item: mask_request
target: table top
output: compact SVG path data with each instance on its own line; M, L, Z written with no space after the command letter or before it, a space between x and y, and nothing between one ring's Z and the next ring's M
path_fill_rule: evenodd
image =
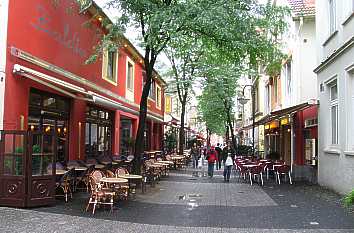
M140 175L128 174L124 174L126 175L118 175L119 178L130 179L140 179L144 178Z
M154 164L165 166L169 166L170 165L166 163L156 162Z
M70 169L74 168L74 169L79 171L83 171L87 170L87 167L78 166L80 167L74 166L69 166L66 168Z
M116 178L104 177L99 181L106 183L124 183L128 182L128 180L123 178Z
M106 166L101 164L97 164L96 163L95 168L100 169L104 168Z
M258 166L259 165L251 164L246 164L242 166L249 168Z
M161 160L160 162L159 160L156 162L160 163L171 164L173 164L173 161L165 161Z
M56 175L63 175L67 172L69 172L67 170L57 169L56 171Z
M171 156L172 159L176 160L180 159L184 159L184 156Z

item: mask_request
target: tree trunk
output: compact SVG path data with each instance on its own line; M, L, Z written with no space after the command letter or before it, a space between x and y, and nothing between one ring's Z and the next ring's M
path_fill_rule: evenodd
M236 149L237 145L233 129L233 126L230 114L230 109L227 109L227 121L229 128L230 134L231 132L231 137L234 150Z
M184 148L185 142L185 131L184 124L186 105L186 95L184 95L183 100L181 102L181 117L180 119L181 125L179 133L179 155L183 155Z
M147 109L147 105L148 97L151 85L152 77L152 72L153 70L151 65L147 65L145 66L146 76L146 81L143 90L140 102L139 119L139 121L137 133L134 150L134 160L132 161L133 167L133 173L136 174L140 174L141 172L142 158L142 154L144 150L144 134L146 121Z

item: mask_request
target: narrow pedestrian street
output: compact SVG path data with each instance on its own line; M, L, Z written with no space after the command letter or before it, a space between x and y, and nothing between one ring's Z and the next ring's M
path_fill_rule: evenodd
M31 209L15 209L1 207L0 222L5 223L0 225L0 233L31 232L154 232L310 232L354 232L354 216L341 207L339 203L339 196L318 186L312 186L302 183L276 185L271 177L262 188L257 183L252 186L247 182L233 175L229 183L223 183L222 171L216 171L214 177L210 178L203 175L200 169L196 172L190 167L178 171L173 170L154 187L147 186L147 192L143 194L139 188L135 196L131 196L129 201L122 201L114 208L114 212L110 213L108 209L101 208L93 215L89 212L84 211L88 198L87 193L75 193L73 200L65 204L62 200L58 200L56 206Z

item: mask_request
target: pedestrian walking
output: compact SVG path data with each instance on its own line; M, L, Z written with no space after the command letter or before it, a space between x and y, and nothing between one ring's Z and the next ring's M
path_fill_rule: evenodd
M224 173L223 171L224 180L225 182L229 182L232 168L234 164L234 157L233 152L231 148L230 143L227 143L226 147L223 150L223 158L222 158L224 165Z
M194 168L198 168L198 162L200 155L200 149L198 148L196 143L194 143L191 149L191 156L193 164L193 168L196 169Z
M215 149L217 153L218 159L216 163L216 169L219 170L221 169L222 157L222 150L219 143L217 143L217 147L216 145Z
M215 162L218 160L217 155L217 153L214 146L213 145L207 154L207 157L206 157L208 161L208 174L211 179L213 177L214 169Z

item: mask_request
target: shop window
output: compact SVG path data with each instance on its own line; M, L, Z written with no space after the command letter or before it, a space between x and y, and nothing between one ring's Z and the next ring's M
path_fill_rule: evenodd
M30 93L29 104L28 130L34 132L40 131L42 132L56 134L57 136L57 161L61 162L68 160L68 144L69 138L68 129L68 125L70 106L70 100L64 97L49 93L40 91L36 89L31 89ZM39 157L34 160L43 159L42 164L38 164L45 167L48 159L43 157L39 158ZM35 173L39 172L41 174L45 172L44 167L38 168L35 169Z
M338 100L338 95L337 80L334 80L336 81L332 81L329 85L330 95L330 106L331 130L331 144L338 144Z
M86 114L85 137L85 141L86 155L90 158L99 157L103 155L111 155L111 144L112 139L111 135L112 123L112 113L103 109L99 109L92 106L88 106Z
M117 84L117 68L118 54L114 49L110 50L106 49L108 50L104 50L103 54L102 67L102 73L103 79L115 85Z

